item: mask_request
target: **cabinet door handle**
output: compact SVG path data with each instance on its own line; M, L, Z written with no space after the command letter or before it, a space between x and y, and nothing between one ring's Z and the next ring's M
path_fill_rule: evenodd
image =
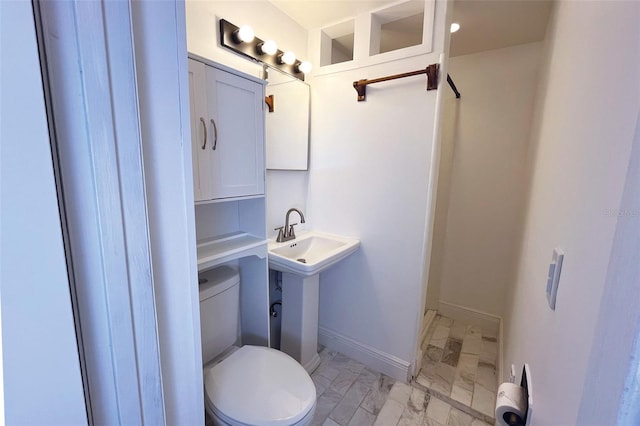
M214 132L214 137L213 150L216 150L218 134L216 125L214 119L211 119L211 122L213 126Z
M204 150L206 146L207 138L207 131L206 124L203 118L204 117L200 117L200 120L202 124L204 132L204 142L202 146L203 151Z

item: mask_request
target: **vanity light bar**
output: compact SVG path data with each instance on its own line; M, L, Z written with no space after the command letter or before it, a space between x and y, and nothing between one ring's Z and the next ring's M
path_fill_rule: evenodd
M280 59L287 53L279 49L273 54L264 53L262 48L266 43L255 35L251 41L245 42L238 37L241 28L221 18L219 22L220 38L220 44L226 48L249 58L257 62L265 63L303 81L305 78L305 73L301 70L306 68L300 60L296 59L290 64L285 63Z

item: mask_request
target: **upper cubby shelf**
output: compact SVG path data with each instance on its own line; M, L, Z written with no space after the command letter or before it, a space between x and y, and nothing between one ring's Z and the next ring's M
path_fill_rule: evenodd
M310 32L311 51L316 52L312 62L320 64L314 75L329 74L429 53L433 51L433 34L435 14L435 0L407 0L373 10L334 24Z
M373 56L406 48L422 45L425 40L423 36L425 27L425 1L406 1L371 13L370 17L371 21L369 42L369 55Z
M320 65L321 67L354 60L355 19L350 20L321 29L321 43Z

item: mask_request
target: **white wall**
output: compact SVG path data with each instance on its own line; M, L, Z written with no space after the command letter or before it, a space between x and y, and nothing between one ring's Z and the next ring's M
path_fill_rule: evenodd
M438 171L433 224L428 282L426 293L425 310L438 310L440 297L440 285L441 281L444 251L450 195L452 166L455 149L455 130L460 104L455 97L445 93L449 91L445 88L443 97L442 108L440 112L440 149L438 161Z
M417 330L423 301L424 233L426 228L428 179L430 171L436 92L425 92L425 76L391 82L369 88L367 102L357 103L352 81L420 69L438 61L444 45L444 15L446 7L444 2L437 5L434 53L340 73L311 77L312 88L310 172L269 171L267 185L267 224L270 229L281 225L288 207L299 207L305 212L309 228L356 236L362 240L362 249L344 263L322 274L320 325L408 364L412 362L415 354ZM297 45L306 39L306 32L267 2L209 2L187 1L188 49L192 52L258 76L257 65L217 47L215 17L220 16L236 24L249 23L261 38L274 38L282 45L295 42L291 47L304 57L308 50Z
M438 190L449 196L447 218L437 224L447 227L440 246L434 247L434 264L440 254L442 265L433 265L436 274L440 266L440 280L428 284L440 287L440 301L470 308L498 316L503 314L505 293L512 277L517 253L520 221L526 184L524 164L528 150L529 134L541 60L542 43L532 43L450 58L449 72L463 96L458 101L449 89L442 119L453 127L442 142L455 145L443 148L443 154L453 150L450 181L442 180ZM448 182L449 194L444 193Z
M639 110L634 142L621 205L614 213L619 216L603 295L600 305L597 328L594 337L595 343L592 347L587 376L578 419L578 424L615 424L617 419L617 424L640 424L640 264L637 260L637 255L640 251L640 163L640 112ZM607 389L606 393L601 389Z
M0 417L0 424L41 424L45 421L51 424L86 424L87 421L66 266L43 93L31 2L0 2L0 46L2 69L0 84L2 120L0 138L2 142L1 167L1 253L2 346L5 416Z
M262 66L240 55L221 47L219 41L219 28L218 19L222 18L238 26L248 24L254 29L256 36L264 40L275 39L280 50L293 50L300 59L307 58L307 34L306 30L266 0L243 1L223 0L204 1L198 0L186 0L187 35L187 47L190 52L255 76L260 77Z
M311 162L309 184L309 220L315 229L357 237L362 241L360 250L336 266L322 273L320 287L320 326L388 359L396 359L407 364L414 362L419 321L423 302L424 233L427 226L427 200L433 139L434 118L437 92L425 92L425 76L402 79L367 87L367 102L357 102L352 83L358 79L379 77L420 69L438 61L444 45L445 2L436 5L434 53L363 68L314 77L312 81ZM364 359L364 353L349 353L353 357Z
M188 51L255 76L261 77L261 66L219 46L218 18L223 18L239 26L246 24L251 25L258 37L264 40L275 39L281 49L293 50L299 58L307 59L307 31L266 0L256 1L211 1L187 0L186 5L187 29L187 45ZM267 171L267 203L266 208L268 237L275 237L277 233L273 229L284 224L285 213L291 207L300 208L306 215L306 204L308 171L276 171ZM297 227L303 229L304 225Z
M619 208L628 165L636 118L640 107L640 38L638 32L640 20L640 2L586 2L564 1L556 3L556 11L547 36L548 48L536 128L532 132L535 146L529 200L517 273L512 293L506 301L509 308L505 313L505 371L513 362L519 369L525 361L531 364L534 390L534 424L587 424L597 419L577 420L586 378L593 373L587 368L591 349L602 343L594 339L616 225L619 218L612 211ZM555 312L548 309L545 293L548 265L554 247L561 247L565 253ZM602 389L602 398L611 398L610 389ZM604 305L602 310L612 309L612 305ZM608 365L613 369L627 366Z

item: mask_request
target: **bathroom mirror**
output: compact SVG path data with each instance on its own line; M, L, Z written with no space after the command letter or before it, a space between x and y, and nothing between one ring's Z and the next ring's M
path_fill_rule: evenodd
M308 170L309 129L310 89L306 83L280 71L265 65L264 76L268 83L265 89L266 139L266 168L272 170Z

